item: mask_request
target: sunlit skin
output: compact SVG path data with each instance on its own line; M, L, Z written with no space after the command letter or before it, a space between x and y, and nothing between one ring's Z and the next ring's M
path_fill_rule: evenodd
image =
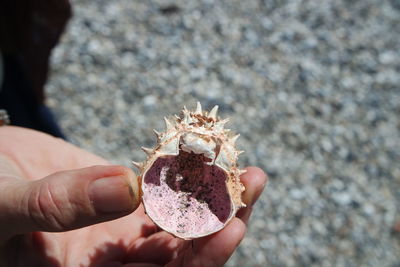
M248 167L247 172L240 177L246 189L242 197L247 207L239 211L238 215L221 231L212 235L190 241L184 241L158 229L144 213L142 204L133 212L134 207L122 214L96 217L96 214L87 219L60 222L56 225L41 225L42 229L55 232L35 231L38 227L23 216L13 215L25 209L19 200L14 204L0 206L0 267L7 262L11 266L174 266L222 266L230 257L244 236L253 205L260 195L267 181L267 177L263 171L256 167ZM62 175L66 182L70 182L67 176L79 173L81 181L93 179L94 175L119 175L131 179L135 176L130 169L122 166L111 165L104 159L61 140L39 132L16 127L0 127L0 201L7 203L3 198L11 198L19 192L12 193L29 186L43 178L49 180ZM79 205L79 201L74 200L75 205Z

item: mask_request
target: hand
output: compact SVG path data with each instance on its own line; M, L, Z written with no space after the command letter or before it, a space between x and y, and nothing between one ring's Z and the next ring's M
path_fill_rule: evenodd
M246 187L243 198L248 207L239 211L238 218L234 218L224 229L212 235L191 241L184 241L158 229L144 213L143 207L139 205L137 181L134 174L129 168L111 165L105 160L61 140L36 131L15 127L0 127L0 265L21 266L155 266L163 265L172 266L222 266L229 258L244 236L246 228L245 224L250 217L252 206L263 190L267 177L261 170L255 167L249 167L241 179Z

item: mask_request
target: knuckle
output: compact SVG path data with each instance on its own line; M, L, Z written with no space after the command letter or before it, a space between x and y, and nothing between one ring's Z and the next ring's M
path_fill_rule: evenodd
M68 226L67 224L68 220L68 216L70 209L68 206L66 191L61 188L56 188L52 185L50 181L44 181L38 184L39 188L38 188L32 192L29 203L29 214L33 222L35 222L39 229L39 230L52 231L58 231L67 230Z

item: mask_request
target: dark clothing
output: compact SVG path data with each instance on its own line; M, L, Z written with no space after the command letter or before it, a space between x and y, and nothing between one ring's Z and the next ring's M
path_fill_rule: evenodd
M13 125L34 129L65 139L65 137L56 122L50 110L42 103L38 101L28 79L26 77L20 66L13 57L6 56L3 57L4 71L3 84L0 93L0 109L5 109L10 117L12 126Z
M54 120L49 109L44 104L44 86L47 79L49 59L51 51L57 43L71 14L71 8L68 0L2 0L0 4L0 48L3 59L3 83L0 92L0 108L8 110L12 125L16 125L35 129L49 133L56 136L64 137Z

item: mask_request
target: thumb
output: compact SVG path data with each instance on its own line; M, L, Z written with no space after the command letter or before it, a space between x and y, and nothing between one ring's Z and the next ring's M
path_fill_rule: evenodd
M137 208L140 202L138 182L133 172L128 168L120 166L95 166L82 169L55 173L40 180L30 182L7 178L0 180L0 241L12 236L33 231L43 231L56 232L70 230L118 218L128 214Z

